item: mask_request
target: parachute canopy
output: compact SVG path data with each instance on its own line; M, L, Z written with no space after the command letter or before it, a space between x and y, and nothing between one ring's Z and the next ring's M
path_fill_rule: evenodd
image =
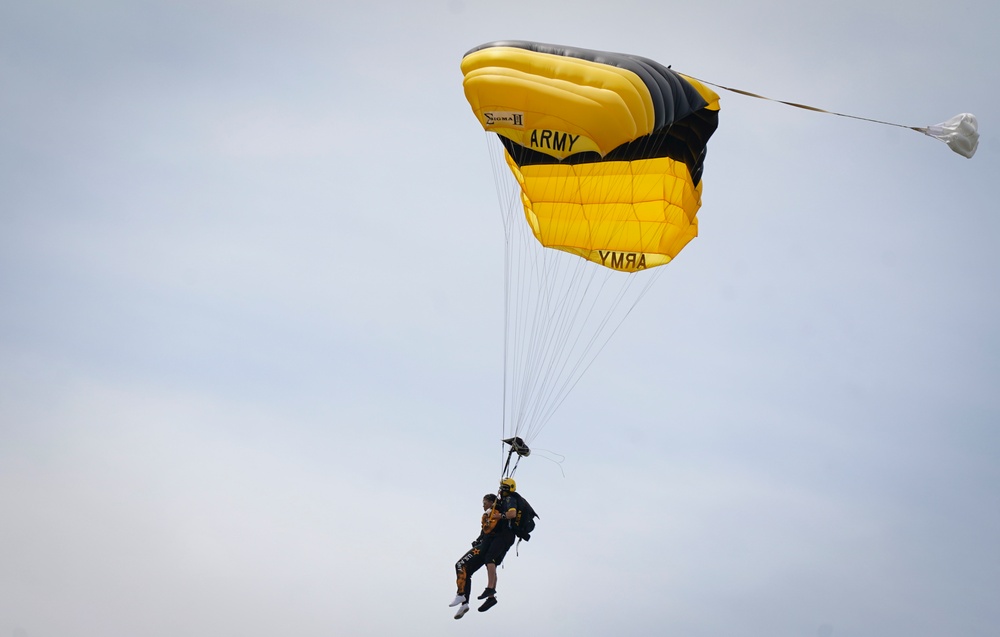
M466 53L462 62L465 95L485 131L497 133L505 149L505 160L519 184L525 216L536 239L544 246L568 252L612 269L632 272L670 262L697 233L697 212L701 204L701 179L707 142L718 124L719 97L711 89L656 62L638 56L521 41L502 41L485 44Z

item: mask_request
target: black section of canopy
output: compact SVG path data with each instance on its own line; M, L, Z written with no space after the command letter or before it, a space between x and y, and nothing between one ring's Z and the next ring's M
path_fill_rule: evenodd
M630 161L666 157L686 164L695 185L699 184L703 172L708 140L718 125L718 111L700 110L687 118L662 131L638 138L616 148L603 157L599 153L591 151L572 154L562 160L520 145L502 136L498 136L505 148L518 166L561 163L573 165L606 161Z

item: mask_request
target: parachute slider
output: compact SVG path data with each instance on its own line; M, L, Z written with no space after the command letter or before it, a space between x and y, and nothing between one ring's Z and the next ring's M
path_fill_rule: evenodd
M503 439L502 442L511 446L511 451L521 457L526 457L530 455L530 449L520 437L512 437L507 439Z

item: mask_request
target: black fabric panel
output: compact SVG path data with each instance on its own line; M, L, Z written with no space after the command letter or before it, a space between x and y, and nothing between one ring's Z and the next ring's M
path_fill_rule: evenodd
M708 140L718 126L718 111L701 110L669 127L619 146L602 158L597 152L576 153L560 160L547 154L524 147L502 136L499 139L518 166L561 163L573 165L606 161L629 161L665 157L687 164L694 185L699 184L703 172Z

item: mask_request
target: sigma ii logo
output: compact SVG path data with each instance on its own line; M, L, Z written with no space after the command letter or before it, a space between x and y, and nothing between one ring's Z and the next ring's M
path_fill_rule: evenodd
M496 111L492 112L483 112L486 127L501 126L505 126L519 128L523 128L524 124L524 116L523 112L501 112Z

